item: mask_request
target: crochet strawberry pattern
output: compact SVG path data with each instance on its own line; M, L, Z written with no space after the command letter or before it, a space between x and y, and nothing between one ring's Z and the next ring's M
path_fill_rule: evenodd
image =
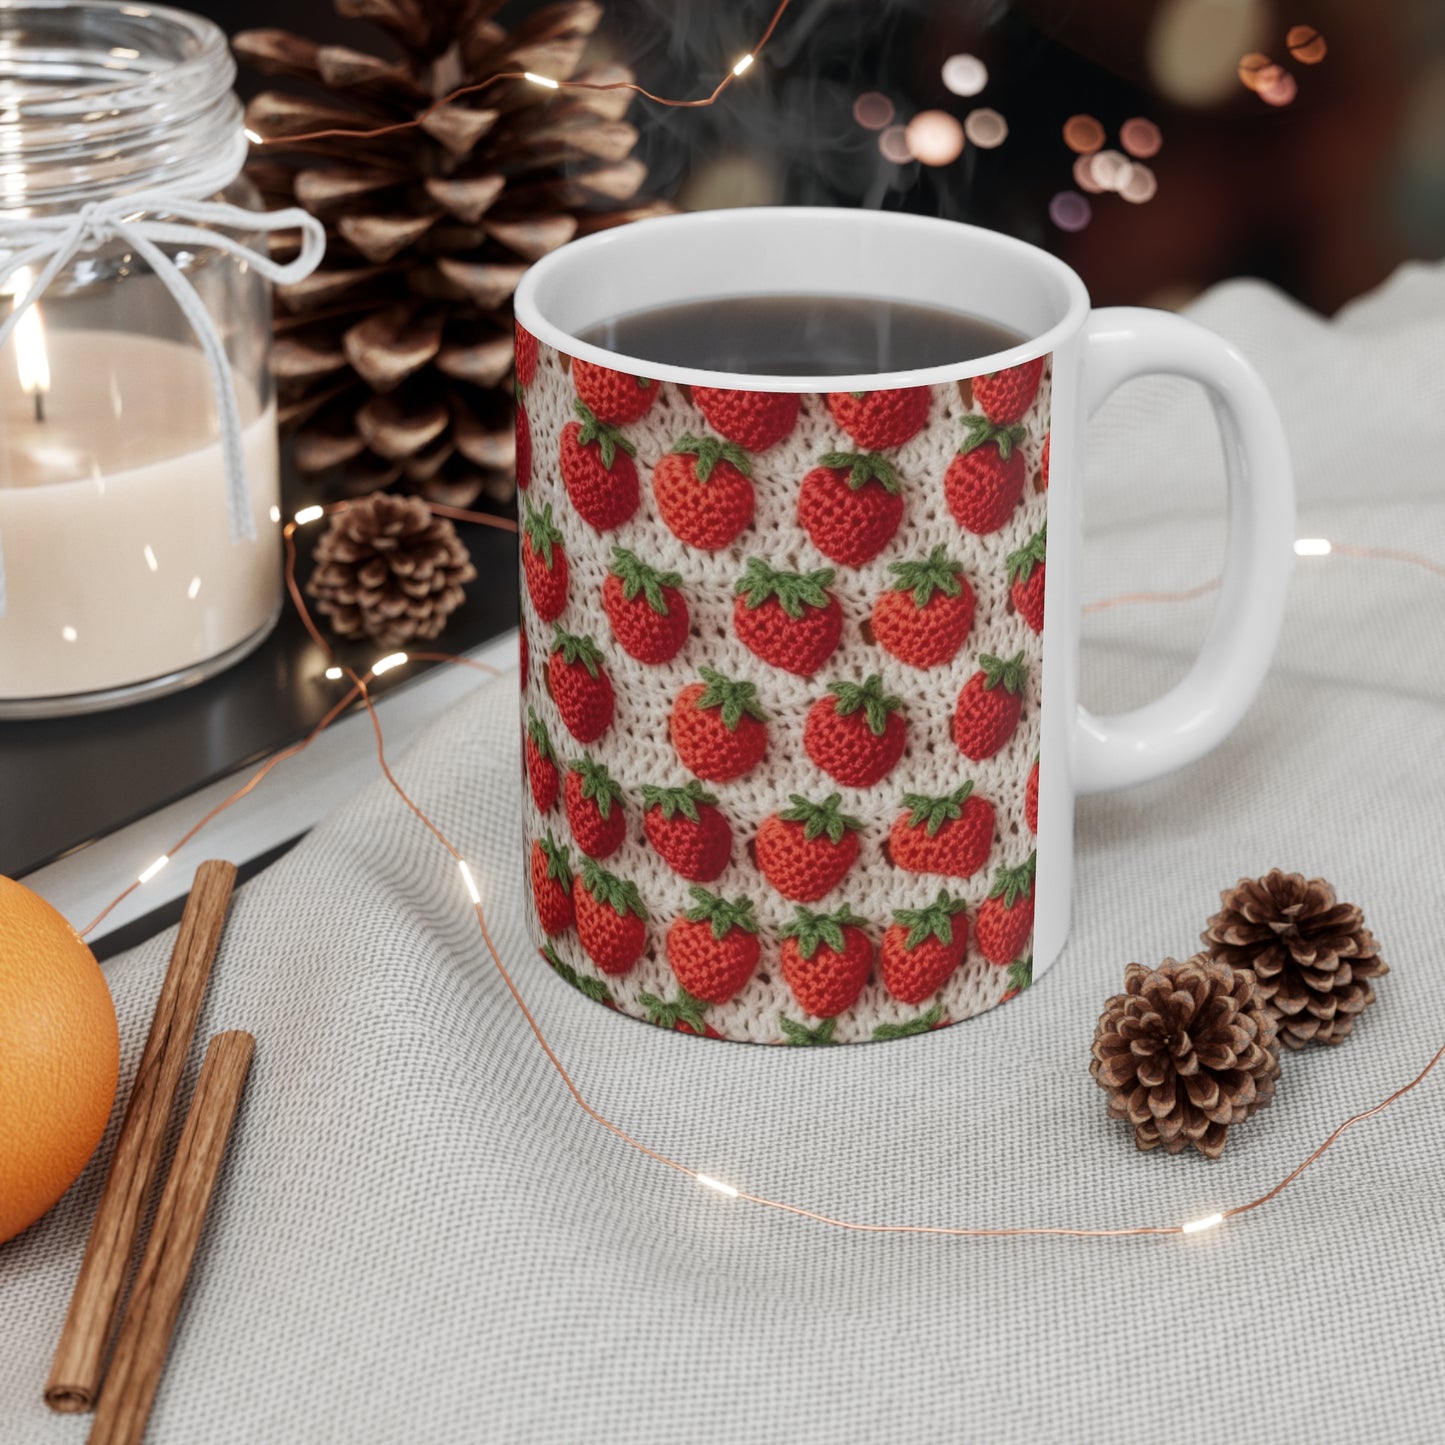
M683 1035L810 1047L927 1034L1014 996L1030 977L1042 692L1050 379L1047 357L961 383L826 395L679 385L565 357L519 330L517 416L520 479L522 804L532 935L544 966L594 1001Z

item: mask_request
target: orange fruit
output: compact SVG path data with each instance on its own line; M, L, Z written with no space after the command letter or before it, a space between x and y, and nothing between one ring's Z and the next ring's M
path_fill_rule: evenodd
M90 950L60 913L37 894L9 879L0 876L0 1242L11 1239L47 1211L79 1175L102 1137L115 1096L119 1059L118 1025L108 986Z

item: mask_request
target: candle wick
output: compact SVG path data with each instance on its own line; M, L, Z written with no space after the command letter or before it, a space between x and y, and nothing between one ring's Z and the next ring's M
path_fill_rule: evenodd
M33 393L34 411L36 423L44 423L46 419L45 413L44 390L38 387Z

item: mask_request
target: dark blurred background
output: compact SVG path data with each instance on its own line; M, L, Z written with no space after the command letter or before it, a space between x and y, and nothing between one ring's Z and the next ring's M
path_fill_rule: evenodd
M1445 254L1445 5L1439 0L795 0L760 63L713 108L675 112L638 100L629 113L651 174L645 192L690 208L777 202L873 206L939 214L1007 231L1060 253L1082 273L1098 303L1179 304L1220 277L1262 276L1326 314L1380 281L1403 259ZM700 95L760 35L776 0L608 0L594 48L631 66L645 86L668 95ZM1133 202L1114 192L1085 194L1063 128L1077 114L1099 121L1107 150L1121 150L1120 125L1139 116L1157 125L1162 147L1142 159L1158 188L1151 199ZM338 17L329 0L192 0L228 30L275 25L375 52L386 41L364 23ZM941 111L962 123L981 107L1003 118L1008 137L995 147L970 143L949 163L929 166L907 156L906 124L922 111ZM961 54L982 61L988 81L976 95L954 94L945 83L945 61ZM933 115L914 129L915 149L951 152L953 127ZM543 7L520 0L496 10L503 24ZM971 125L987 142L999 132L995 117ZM1152 181L1137 173L1128 194L1144 195ZM979 68L964 64L962 78L976 85Z

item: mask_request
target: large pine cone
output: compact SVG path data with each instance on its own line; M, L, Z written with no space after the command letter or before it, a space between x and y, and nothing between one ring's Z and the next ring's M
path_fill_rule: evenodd
M667 208L615 209L635 196L647 172L633 152L638 132L623 120L632 96L628 91L553 91L522 81L498 83L435 111L419 126L368 139L336 138L291 144L285 137L325 128L368 129L414 118L442 96L498 72L531 70L560 80L574 77L603 9L593 0L578 0L540 10L509 32L490 18L490 0L333 0L342 17L372 21L387 34L394 56L385 58L275 30L245 31L233 41L239 58L265 73L310 82L309 94L265 93L248 105L247 124L268 142L247 170L271 205L299 204L322 220L329 236L326 259L312 277L278 291L275 360L283 428L295 436L295 462L304 475L338 477L343 494L360 495L400 482L432 499L466 506L482 493L499 502L512 495L514 463L511 295L527 265L575 236ZM577 77L605 83L632 78L622 66L602 62Z
M1376 998L1369 980L1389 972L1358 906L1337 902L1333 887L1324 879L1308 879L1276 869L1261 879L1244 879L1221 895L1222 907L1210 920L1202 938L1211 957L1255 974L1258 990L1279 1026L1282 1042L1294 1050L1312 1042L1337 1045L1351 1034L1356 1016Z
M340 638L366 637L384 646L403 646L417 639L431 640L440 634L448 617L464 600L464 584L474 579L477 573L451 521L433 516L425 501L381 493L353 502L333 514L327 531L318 539L314 551L315 567L306 589Z
M1109 1093L1109 1114L1132 1124L1137 1148L1147 1152L1162 1145L1167 1153L1176 1154L1191 1145L1211 1160L1223 1151L1228 1130L1271 1102L1280 1065L1276 1029L1249 971L1236 971L1201 954L1181 963L1167 957L1154 971L1132 962L1125 971L1125 993L1110 998L1096 1028L1090 1070L1097 1083Z

